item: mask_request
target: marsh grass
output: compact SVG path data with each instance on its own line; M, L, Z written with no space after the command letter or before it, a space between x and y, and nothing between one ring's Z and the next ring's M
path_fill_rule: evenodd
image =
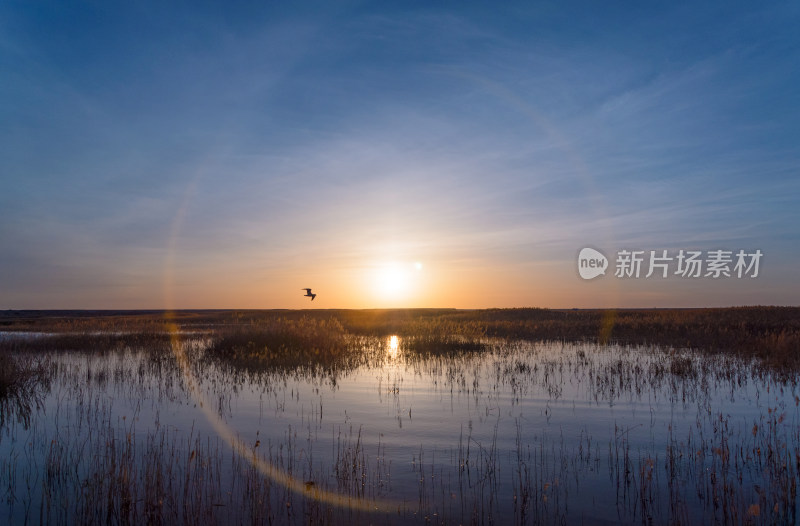
M508 309L467 310L441 309L286 311L245 311L198 314L190 323L215 323L257 326L270 320L337 320L341 326L335 328L353 335L379 337L395 334L407 338L407 349L434 352L438 349L482 350L485 338L499 338L509 341L513 340L615 343L630 345L656 345L668 348L687 348L710 354L724 354L757 359L759 366L789 374L800 369L800 307L741 307L712 309L632 309L596 310Z
M456 320L452 320L445 316L434 316L408 321L398 328L397 332L401 339L403 352L419 355L423 357L440 354L444 355L482 351L489 347L485 337L485 327L472 322L460 322Z
M0 326L4 331L41 333L49 336L38 338L0 338L0 351L90 350L96 352L135 347L147 348L159 352L169 351L170 335L169 323L176 323L182 330L215 334L217 340L212 351L218 355L232 353L257 365L257 354L269 347L270 363L302 364L317 357L332 363L357 346L346 340L347 336L383 338L393 334L405 337L408 351L434 352L438 349L482 350L486 338L513 340L616 343L693 349L700 352L729 354L758 359L765 367L790 372L800 369L800 307L741 307L713 309L628 309L606 310L497 309L477 310L427 309L269 311L180 311L169 313L157 311L130 312L80 311L6 311L0 314ZM291 350L287 357L279 349Z
M204 361L233 368L251 374L257 374L278 371L334 377L341 372L351 370L364 362L364 351L367 347L363 339L349 335L337 318L320 319L304 316L296 319L281 317L255 321L241 325L229 325L215 329L209 345L201 357Z
M561 311L544 309L496 309L452 314L453 319L484 324L487 335L513 339L610 342L634 345L658 345L662 347L689 348L712 354L728 354L759 359L765 366L774 370L795 371L800 368L800 307L741 307L712 309L638 309Z

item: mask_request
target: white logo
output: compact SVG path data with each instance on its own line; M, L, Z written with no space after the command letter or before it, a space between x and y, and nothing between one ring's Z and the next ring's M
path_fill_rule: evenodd
M600 275L605 275L605 272L608 267L608 260L603 254L596 250L587 247L582 249L578 256L578 270L581 277L586 280L590 280Z
M623 249L616 252L614 277L621 278L667 279L674 276L691 279L704 278L720 279L729 278L741 279L746 277L755 278L759 277L761 260L764 254L761 250L747 251L741 249L737 251L720 249L704 251L698 250L670 250L666 249L652 250L633 250ZM609 263L605 255L597 250L588 247L582 249L578 256L578 269L581 279L590 280L606 273Z

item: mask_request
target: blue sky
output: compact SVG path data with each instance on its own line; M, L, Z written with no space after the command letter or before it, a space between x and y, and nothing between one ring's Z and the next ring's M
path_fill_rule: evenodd
M320 307L448 306L463 307L705 306L755 304L797 304L800 226L800 5L789 1L757 6L747 3L515 3L505 6L466 2L402 3L375 2L267 3L62 3L4 2L0 7L0 308L298 308L310 306L298 288L316 287ZM580 280L575 256L584 245L599 248L611 257L619 249L763 250L764 256L758 279Z

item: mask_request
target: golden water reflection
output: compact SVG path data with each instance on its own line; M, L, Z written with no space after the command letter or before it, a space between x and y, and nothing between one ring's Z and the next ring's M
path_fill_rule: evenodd
M397 335L393 335L389 338L388 345L388 354L391 359L396 359L398 355L399 345L399 339Z

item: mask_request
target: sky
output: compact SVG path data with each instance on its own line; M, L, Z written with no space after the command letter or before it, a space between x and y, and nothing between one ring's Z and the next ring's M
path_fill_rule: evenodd
M797 2L506 2L32 2L11 0L0 4L0 309L323 308L448 307L688 307L798 304L800 281L800 7ZM585 280L579 274L578 253L589 246L608 259L606 274ZM707 264L699 278L676 274L679 251L699 251ZM640 277L615 275L621 251L642 251L645 259ZM711 252L731 251L730 276L705 276ZM737 252L760 253L758 275L735 276ZM667 277L645 276L651 250L672 258ZM303 295L306 286L319 295L312 301Z

